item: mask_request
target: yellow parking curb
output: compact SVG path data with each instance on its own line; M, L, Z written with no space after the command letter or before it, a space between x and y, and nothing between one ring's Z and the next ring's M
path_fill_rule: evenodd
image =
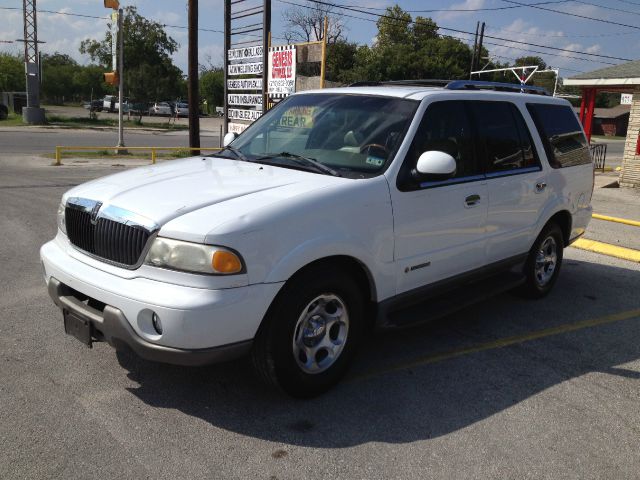
M618 246L602 242L581 238L574 242L572 246L577 248L626 260L640 263L640 251L628 248Z
M619 223L633 226L640 227L640 221L630 220L622 218L603 215L593 213L591 218L607 221Z

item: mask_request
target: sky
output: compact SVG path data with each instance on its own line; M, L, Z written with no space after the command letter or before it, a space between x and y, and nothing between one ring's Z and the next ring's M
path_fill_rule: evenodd
M416 16L432 17L440 27L451 29L440 33L457 37L472 45L473 36L453 31L475 32L477 21L486 22L485 45L493 58L502 62L511 62L522 55L539 55L551 66L560 69L560 76L566 77L637 59L640 45L640 0L464 0L454 1L432 0L323 0L375 14L383 14L384 8L396 3ZM38 0L38 34L43 54L58 52L68 54L84 65L90 60L79 53L80 41L89 38L103 39L109 11L104 8L102 0ZM199 0L199 28L220 32L199 31L199 60L202 65L221 65L223 57L223 16L223 0ZM135 5L143 16L167 25L187 26L187 0L121 0L121 6ZM358 44L372 44L376 34L375 15L339 9L345 27L347 39ZM22 38L22 0L0 0L0 41ZM286 27L282 19L283 11L294 7L289 4L312 5L308 0L272 0L272 26L273 44L286 43L282 38ZM175 64L186 72L187 60L187 32L185 28L166 27L167 31L181 46L174 56ZM21 52L21 44L0 43L0 52ZM43 10L102 17L97 19L47 13ZM586 55L560 50L550 50L544 46L596 55ZM260 4L259 0L247 0L244 5ZM254 23L256 17L251 17L244 23ZM421 10L441 10L417 13ZM242 3L233 6L240 10Z

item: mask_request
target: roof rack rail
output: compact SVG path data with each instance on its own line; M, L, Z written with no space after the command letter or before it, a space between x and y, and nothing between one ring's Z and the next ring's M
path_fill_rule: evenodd
M383 81L361 81L350 84L349 87L380 86L407 86L430 87L443 87L450 90L489 90L525 93L550 96L550 93L543 87L496 82L468 80L448 80L426 79L418 80L405 80Z
M444 87L452 81L448 80L427 79L420 79L416 80L400 80L378 81L361 81L350 84L349 87L376 86L421 86Z
M533 86L497 82L465 80L456 80L448 83L445 88L452 90L463 90L467 89L472 90L485 89L489 90L504 91L526 93L550 96L549 92L545 88Z

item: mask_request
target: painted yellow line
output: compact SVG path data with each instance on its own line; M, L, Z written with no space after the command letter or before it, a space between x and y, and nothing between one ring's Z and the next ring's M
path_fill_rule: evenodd
M592 218L600 220L624 224L633 226L640 227L640 221L631 220L622 218L603 215L594 213L592 214Z
M631 249L593 240L592 240L582 238L575 241L572 246L576 248L614 257L634 262L640 263L640 250Z
M357 381L399 371L436 363L470 354L509 346L556 335L572 332L588 328L640 317L640 308L608 315L598 318L571 323L514 336L500 339L485 343L439 353L423 356L413 360L381 369L369 371L349 377L347 381Z

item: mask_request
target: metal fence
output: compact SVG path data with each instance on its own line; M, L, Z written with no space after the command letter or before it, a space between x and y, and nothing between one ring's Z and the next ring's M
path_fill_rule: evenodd
M598 169L604 172L605 168L606 157L607 149L607 144L600 143L598 144L594 144L590 146L591 155L593 159L594 165L594 169Z
M55 160L54 165L58 166L62 164L62 156L63 152L71 152L75 151L94 152L98 154L101 152L110 151L122 152L133 151L146 151L150 152L151 158L151 164L155 164L157 161L157 152L160 151L179 152L186 151L192 152L197 151L218 151L222 149L219 147L154 147L149 146L139 147L130 147L88 146L55 146Z

